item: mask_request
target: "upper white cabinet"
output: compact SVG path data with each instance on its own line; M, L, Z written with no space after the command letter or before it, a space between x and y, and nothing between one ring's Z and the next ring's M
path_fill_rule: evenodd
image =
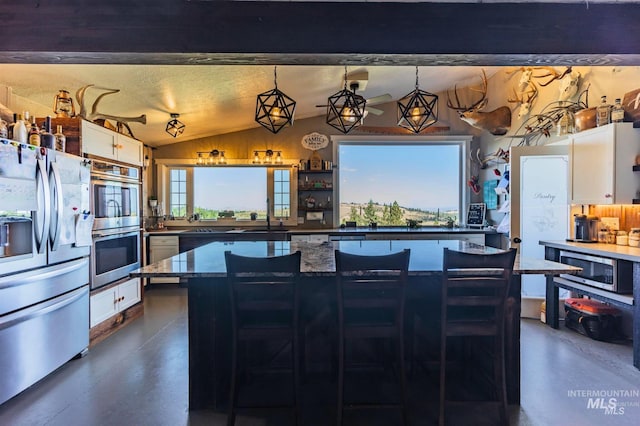
M640 154L640 131L634 129L632 123L615 123L577 133L570 138L571 149L570 162L570 199L572 204L631 204L640 188L640 175L633 172L636 155Z
M82 147L83 153L90 154L138 166L142 166L143 162L143 147L141 142L125 135L115 132L90 122L82 120Z

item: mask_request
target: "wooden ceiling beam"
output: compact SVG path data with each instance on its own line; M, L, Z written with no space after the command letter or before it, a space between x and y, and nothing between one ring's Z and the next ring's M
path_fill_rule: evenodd
M571 65L639 65L640 51L640 5L625 3L568 4L550 3L428 3L258 2L153 0L94 2L79 0L60 0L55 2L1 2L0 13L4 20L0 28L0 61L22 63L89 63L264 64L268 63L402 65L496 65L550 63Z

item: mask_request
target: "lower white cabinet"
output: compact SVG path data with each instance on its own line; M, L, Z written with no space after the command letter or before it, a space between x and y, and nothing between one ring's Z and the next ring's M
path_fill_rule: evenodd
M141 301L140 278L132 278L117 285L98 292L90 296L90 328L98 324Z

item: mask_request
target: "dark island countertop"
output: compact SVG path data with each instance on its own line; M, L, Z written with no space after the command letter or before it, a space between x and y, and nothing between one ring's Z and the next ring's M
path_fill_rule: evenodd
M301 269L304 276L330 276L335 274L334 250L338 249L346 252L363 255L381 255L400 251L406 248L411 249L410 274L415 276L436 274L442 272L442 256L444 247L455 250L479 253L493 253L501 251L494 248L456 240L361 240L357 241L333 241L320 243L280 241L251 241L213 242L139 269L130 274L134 277L174 277L189 278L222 277L227 276L224 260L224 251L229 250L234 253L249 256L269 256L285 254L299 250L303 253ZM549 261L536 259L517 258L514 272L518 274L544 274L575 273L581 269Z
M145 231L145 235L178 235L201 236L231 235L236 234L249 235L253 234L262 235L270 233L275 234L304 235L319 234L323 234L335 236L344 235L387 234L417 234L421 235L432 234L436 235L451 234L494 234L497 232L492 228L478 228L456 227L452 228L442 227L417 227L413 228L401 226L391 227L381 227L373 228L365 226L361 227L330 228L318 229L290 228L282 228L275 226L270 229L260 227L232 228L232 229L216 227L195 226L186 228L167 228L160 230L149 230Z

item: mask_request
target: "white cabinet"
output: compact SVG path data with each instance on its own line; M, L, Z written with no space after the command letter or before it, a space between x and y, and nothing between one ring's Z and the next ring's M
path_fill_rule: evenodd
M151 235L149 238L149 260L151 264L173 256L179 254L179 236L157 236ZM149 283L179 283L179 278L175 277L160 277L156 278L151 278Z
M575 204L631 204L640 188L639 176L633 172L636 155L640 154L640 132L633 128L632 123L616 123L577 133L571 137L570 160L570 203Z
M91 295L90 298L90 327L93 327L109 318L141 301L140 278L134 278Z
M139 166L143 165L143 147L141 142L137 140L97 125L88 121L82 120L82 147L83 153L95 155L101 157L126 163Z

